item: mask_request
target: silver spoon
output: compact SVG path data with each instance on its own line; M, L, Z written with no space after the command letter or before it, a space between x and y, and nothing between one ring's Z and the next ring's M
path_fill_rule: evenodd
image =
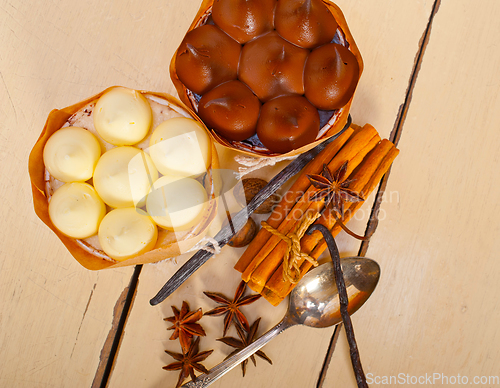
M198 388L207 387L226 373L256 352L276 336L290 327L300 324L312 327L321 328L332 326L342 321L337 287L335 283L335 277L332 263L328 262L314 269L304 276L290 294L288 310L281 322L272 328L252 343L210 370L209 373L200 375L197 379L181 386L188 388ZM380 275L380 267L375 261L362 257L348 257L340 260L349 302L348 311L351 315L360 308L373 292L378 282Z

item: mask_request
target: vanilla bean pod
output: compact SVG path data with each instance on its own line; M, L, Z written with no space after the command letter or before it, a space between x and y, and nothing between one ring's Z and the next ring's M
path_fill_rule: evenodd
M340 311L344 325L349 346L351 359L358 387L361 388L366 388L368 387L363 369L361 363L359 352L355 338L353 326L348 310L348 298L345 283L341 266L339 252L337 246L333 237L329 230L324 225L314 224L308 229L307 234L310 234L316 230L321 232L329 250L333 264L335 279L338 291L340 303Z

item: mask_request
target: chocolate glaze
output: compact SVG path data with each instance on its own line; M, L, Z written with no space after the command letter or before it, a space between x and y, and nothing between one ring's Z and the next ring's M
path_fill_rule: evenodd
M229 140L244 140L254 135L256 131L256 126L259 115L261 104L258 99L246 85L239 81L235 80L221 84L202 96L199 103L198 114L208 127L214 130Z
M276 0L214 0L212 8L212 16L214 23L234 39L240 43L245 43L256 37L264 34L274 29L274 12L276 4Z
M214 130L213 134L222 143L234 148L264 155L274 155L286 152L321 138L345 110L342 109L352 96L359 77L359 64L351 52L343 30L337 23L328 6L321 0L213 0L194 26L192 32L209 25L218 29L234 43L240 42L240 57L233 56L232 69L237 68L237 78L240 82L234 84L234 72L228 80L218 77L222 72L211 64L206 65L201 59L209 50L199 52L190 47L187 54L200 57L193 67L195 71L184 66L178 58L183 46L179 47L175 62L177 75L183 85L186 97L205 123ZM293 117L297 110L290 114L296 125L288 126L273 122L263 122L276 119L269 113L269 120L261 120L255 102L262 104L286 96L304 96L301 105L315 112L308 120L314 122L313 116L319 115L319 129L303 130L307 125ZM214 58L225 56L228 50L223 44L211 52ZM333 42L344 47L334 49L334 57L318 49L324 46L333 47ZM352 70L352 80L340 80L336 74L348 73ZM203 43L212 46L213 39L203 34ZM330 68L332 74L321 74L323 70ZM284 127L292 135L286 139ZM257 126L261 130L255 131L255 120L259 120ZM289 105L274 110L291 109ZM254 93L247 94L246 86ZM309 61L311 49L315 52ZM306 81L306 63L309 67ZM213 88L217 88L217 92L209 93ZM349 69L342 69L341 64ZM212 61L218 66L217 60Z
M304 48L313 48L331 42L336 32L338 25L330 11L321 0L278 0L276 9L275 20L275 28L282 37L292 43Z
M338 109L344 106L350 99L354 93L359 79L359 65L357 60L353 53L343 46L333 43L322 46L312 51L306 62L304 75L305 89L305 95L309 101L319 109L328 110Z
M176 70L179 80L189 89L198 94L203 94L223 82L236 79L241 48L240 44L226 34L216 26L212 25L203 25L187 33L177 52L176 63Z
M262 106L261 113L257 126L257 134L262 143L271 151L281 153L285 153L301 147L314 141L318 134L320 122L318 111L307 99L302 96L293 95L295 96L284 96L278 97L267 102Z
M260 100L264 102L281 95L290 94L304 94L303 76L304 66L309 51L298 47L286 41L275 32L272 32L255 39L244 45L241 55L240 64L238 75L239 79L247 84Z

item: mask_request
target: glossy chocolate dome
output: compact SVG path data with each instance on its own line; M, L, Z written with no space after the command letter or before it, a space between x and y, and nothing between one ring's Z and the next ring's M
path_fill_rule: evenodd
M278 97L267 102L262 107L260 117L257 126L257 134L262 143L271 151L279 153L285 153L301 147L314 141L318 134L320 126L320 121L319 114L316 108L304 97L295 95Z
M332 110L342 108L352 97L356 88L360 74L360 70L358 62L353 53L343 46L332 43L320 47L312 51L307 60L305 67L304 79L305 85L305 95L310 102L318 108L324 110Z
M331 42L336 32L338 25L330 11L321 0L278 0L275 15L275 27L279 34L288 41L305 48L313 48Z
M258 99L246 85L239 81L235 80L221 84L202 96L198 108L198 114L208 127L216 131L227 139L239 141L244 140L254 135L256 131L256 127L261 105Z
M240 64L238 75L239 79L248 85L260 100L264 102L281 95L292 94L304 94L303 74L305 61L310 51L298 47L286 41L275 32L271 32L252 41L244 45L241 55Z
M277 0L214 0L212 11L212 17L215 23L224 31L234 39L240 43L245 43L256 37L271 31L274 29L274 12Z
M172 79L182 101L193 108L213 131L215 140L226 147L264 156L285 153L315 141L319 134L324 138L340 130L349 113L349 106L363 66L361 57L340 9L328 0L206 0L202 5L186 36L171 63L170 71ZM276 124L282 111L287 111L295 125ZM209 28L216 29L225 37L214 39L204 31ZM230 40L232 44L216 44L217 39ZM299 115L298 99L305 111ZM259 115L257 111L255 97L261 105ZM269 105L275 106L274 113L270 111ZM279 101L289 101L283 97L288 97L295 103ZM253 128L256 117L257 121L255 134ZM263 118L271 118L277 116L270 122ZM255 95L249 94L244 85ZM241 83L230 83L237 80ZM229 55L231 59L223 59Z
M240 54L242 46L217 27L213 25L204 25L188 32L181 44L177 52L176 63L176 69L179 80L189 89L198 94L203 94L219 84L227 81L236 79Z

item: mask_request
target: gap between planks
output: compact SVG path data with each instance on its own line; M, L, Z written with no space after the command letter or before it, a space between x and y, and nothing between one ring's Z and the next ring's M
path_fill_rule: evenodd
M418 76L427 45L429 41L434 18L438 11L442 0L435 0L430 14L428 22L421 39L419 43L419 47L415 59L404 101L400 108L392 131L389 140L397 146L402 134L404 124L409 107L411 103L413 92ZM374 233L378 225L378 215L391 170L389 170L384 176L379 186L374 202L364 235L366 236ZM322 369L320 372L316 388L322 388L328 369L342 326L340 323L336 327L331 339ZM360 248L358 252L358 256L365 256L369 246L369 240L367 241L362 241Z
M109 332L103 347L101 351L99 364L92 384L92 388L105 388L109 380L119 348L127 318L131 309L136 292L140 273L142 269L142 265L137 265L134 269L129 285L123 291L116 303L113 312L113 319L112 326Z
M403 128L407 113L412 100L413 92L418 76L427 45L429 41L434 18L438 11L442 0L435 0L431 12L428 23L421 39L411 75L404 102L400 109L390 136L390 140L397 146L403 131ZM384 176L379 186L364 236L374 233L378 225L378 215L379 211L390 174L390 169ZM369 245L369 240L362 242L358 255L365 256Z

